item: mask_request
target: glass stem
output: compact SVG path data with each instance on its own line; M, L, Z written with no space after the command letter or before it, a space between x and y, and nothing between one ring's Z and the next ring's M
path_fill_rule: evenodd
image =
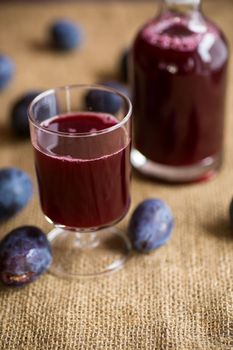
M76 240L76 244L79 248L88 249L92 249L92 248L97 246L98 244L98 240L96 232L90 232L82 231L84 232L78 231L76 233L75 231Z

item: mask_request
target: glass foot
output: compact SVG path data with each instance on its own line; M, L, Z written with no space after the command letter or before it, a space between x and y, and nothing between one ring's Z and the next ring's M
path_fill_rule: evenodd
M121 231L114 227L110 227L96 232L80 232L65 230L67 229L56 228L49 232L48 237L52 247L53 257L53 262L50 268L50 272L60 277L67 278L96 277L94 276L104 275L122 268L129 256L131 249L131 245L129 240Z
M131 163L134 168L144 175L160 179L165 181L172 182L180 183L191 182L204 181L209 180L215 176L220 167L222 163L222 159L221 155L218 155L206 158L199 163L189 166L172 166L162 165L149 160L142 154L138 150L134 149L131 152Z

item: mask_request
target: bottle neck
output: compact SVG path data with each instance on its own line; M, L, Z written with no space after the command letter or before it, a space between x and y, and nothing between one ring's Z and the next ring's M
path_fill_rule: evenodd
M184 14L188 14L192 12L196 12L196 11L200 10L200 8L201 0L162 0L162 11L167 11L176 12Z
M172 14L176 17L185 17L189 22L189 27L195 32L197 32L202 33L206 31L206 22L202 14L201 7L201 0L161 0L160 15L162 15L168 13Z

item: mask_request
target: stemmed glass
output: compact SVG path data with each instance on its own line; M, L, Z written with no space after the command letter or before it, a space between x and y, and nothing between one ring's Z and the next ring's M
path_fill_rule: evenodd
M131 118L132 106L127 96L113 89L97 85L73 85L48 90L39 95L34 99L29 108L29 118L31 141L34 151L35 168L37 176L41 207L46 219L55 226L47 235L51 242L53 253L53 263L50 270L57 275L65 277L95 276L119 269L125 262L130 252L131 247L127 236L114 226L126 215L130 205L130 181L131 175L130 158L131 136ZM111 108L110 101L115 101L117 108Z

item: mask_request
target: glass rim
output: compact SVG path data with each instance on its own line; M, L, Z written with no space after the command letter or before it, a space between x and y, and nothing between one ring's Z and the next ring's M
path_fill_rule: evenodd
M113 88L109 87L99 84L72 84L70 85L66 85L54 88L48 89L39 94L33 99L28 108L28 113L27 111L29 121L36 127L46 132L51 134L58 135L66 137L91 137L100 135L108 133L113 131L119 128L126 123L129 119L132 113L132 104L129 98L123 93ZM32 113L33 108L41 99L54 93L57 91L66 91L77 88L82 89L90 89L94 90L95 89L113 93L117 95L127 102L128 106L128 110L123 119L116 124L110 127L92 132L75 133L71 133L52 130L47 129L46 127L42 125L33 118L33 111ZM99 113L103 113L105 112L96 112ZM105 113L107 114L112 115L109 113Z

